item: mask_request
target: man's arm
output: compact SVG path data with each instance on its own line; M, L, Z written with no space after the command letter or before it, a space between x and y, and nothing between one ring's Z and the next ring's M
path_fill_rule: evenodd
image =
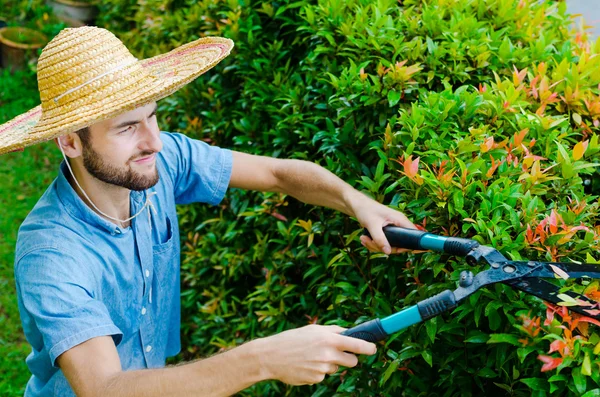
M381 251L388 253L405 251L391 248L382 230L383 226L391 224L408 228L415 228L414 224L407 219L405 215L379 203L358 191L329 171L314 163L300 160L280 159L262 156L257 156L233 151L233 168L229 186L236 188L284 193L308 204L324 206L340 211L350 216L356 217L361 224L368 229L373 239L361 235L361 242L372 251Z
M279 159L263 156L251 155L233 151L233 168L229 187L252 190L278 192L292 196L304 203L328 207L342 212L351 216L355 216L354 205L361 201L373 201L354 189L348 184L326 169L314 163L306 161L289 159Z
M122 371L119 357L112 338L106 336L91 339L69 350L58 357L57 362L77 395L83 397L110 396L114 397L153 396L229 396L264 379L251 345L247 344L207 359L173 367L132 371Z
M57 362L78 397L137 397L201 396L207 397L232 395L262 380L275 379L294 385L321 383L326 374L337 372L339 366L354 367L358 361L354 354L374 354L377 347L372 343L338 334L345 329L335 326L310 325L264 338L254 340L235 348L209 358L168 368L122 371L119 357L112 338L108 336L94 338L72 348L59 356Z

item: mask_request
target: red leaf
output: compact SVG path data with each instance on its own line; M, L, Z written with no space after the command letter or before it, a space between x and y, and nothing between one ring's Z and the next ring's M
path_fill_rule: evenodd
M562 355L564 356L564 349L567 345L564 341L560 340L556 340L550 344L550 350L547 352L550 354L557 351Z
M287 221L287 218L281 214L275 211L271 213L272 216L282 221Z
M560 358L555 358L550 356L542 355L538 355L538 359L544 363L544 364L541 369L541 372L546 372L556 368L562 363L563 359L564 358L558 357Z
M589 317L583 316L582 316L578 318L579 322L585 322L590 323L595 325L600 326L600 321L594 319Z
M596 316L600 315L600 310L596 309L591 310L583 309L583 310L592 316Z
M552 210L551 214L549 218L549 221L550 231L553 235L554 234L558 231L557 224L557 215L555 210Z

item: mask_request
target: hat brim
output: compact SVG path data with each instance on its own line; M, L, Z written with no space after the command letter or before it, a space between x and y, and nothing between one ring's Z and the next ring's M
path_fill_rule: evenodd
M148 73L149 79L140 90L136 90L134 95L118 95L102 98L92 107L69 117L47 116L40 105L0 126L0 154L22 150L26 147L58 137L81 129L101 121L112 118L129 111L169 96L176 91L218 64L221 60L228 56L234 44L230 39L215 37L204 37L186 44L166 53L150 58L138 61Z

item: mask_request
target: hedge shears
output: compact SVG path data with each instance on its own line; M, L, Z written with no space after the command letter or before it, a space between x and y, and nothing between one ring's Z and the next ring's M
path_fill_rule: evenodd
M475 275L470 271L461 271L459 285L454 291L447 290L382 319L373 319L342 332L342 334L372 342L384 340L390 335L410 326L429 319L454 308L462 301L481 287L500 282L555 304L563 302L564 296L559 294L560 287L542 279L557 277L576 279L600 279L600 269L598 265L585 263L581 264L571 263L528 261L510 261L493 247L481 245L475 240L463 238L442 236L423 231L392 226L385 226L383 230L391 246L415 250L432 250L466 258L467 263L474 265L483 261L489 264L490 268ZM584 295L579 296L571 292L563 293L575 299L584 306L569 306L571 311L599 320L600 315L592 315L585 310L593 306L598 306L597 302L591 301Z

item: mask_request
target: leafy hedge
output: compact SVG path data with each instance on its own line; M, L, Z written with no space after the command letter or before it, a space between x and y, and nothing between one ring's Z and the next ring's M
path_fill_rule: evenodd
M182 131L215 144L247 152L315 161L378 200L407 213L412 220L438 234L467 236L494 246L512 259L593 260L598 257L598 202L583 188L582 179L592 175L599 150L597 134L600 115L600 43L588 44L585 32L570 33L564 3L506 0L359 1L333 0L285 2L207 1L195 2L155 0L143 3L112 1L105 6L101 23L114 30L140 56L151 56L203 35L223 35L237 42L234 52L217 70L160 104L163 128ZM386 315L457 284L459 272L470 267L463 261L433 253L394 256L370 255L358 244L359 224L331 210L307 206L283 195L232 190L219 207L192 206L179 209L184 248L183 258L185 358L204 356L247 340L313 322L347 325ZM361 359L361 365L311 387L292 388L276 382L258 384L243 395L478 395L482 393L522 395L597 395L600 382L596 344L600 339L594 327L553 307L548 309L537 299L498 285L479 291L451 313L403 331L382 346L377 357Z
M260 2L256 1L110 0L103 2L99 24L113 30L139 58L155 55L203 35L221 35L235 40L235 51L218 68L159 104L161 128L180 131L218 145L246 152L315 161L376 199L402 211L430 232L469 237L498 248L511 259L596 261L599 245L598 202L593 190L584 189L583 179L592 180L599 155L598 130L600 115L600 41L589 44L585 32L570 33L564 2L524 0L402 0L337 0ZM357 242L361 229L356 222L332 210L308 206L284 195L232 190L218 207L188 206L179 209L184 248L182 262L184 351L179 360L205 356L248 340L313 322L348 326L375 317L382 317L455 285L461 270L485 270L436 252L395 256L371 255ZM381 347L377 356L361 359L360 365L310 387L289 387L277 382L262 382L241 395L464 396L486 394L535 395L600 395L600 336L594 324L500 284L477 292L452 312L398 333ZM596 282L583 287L555 281L598 300Z

